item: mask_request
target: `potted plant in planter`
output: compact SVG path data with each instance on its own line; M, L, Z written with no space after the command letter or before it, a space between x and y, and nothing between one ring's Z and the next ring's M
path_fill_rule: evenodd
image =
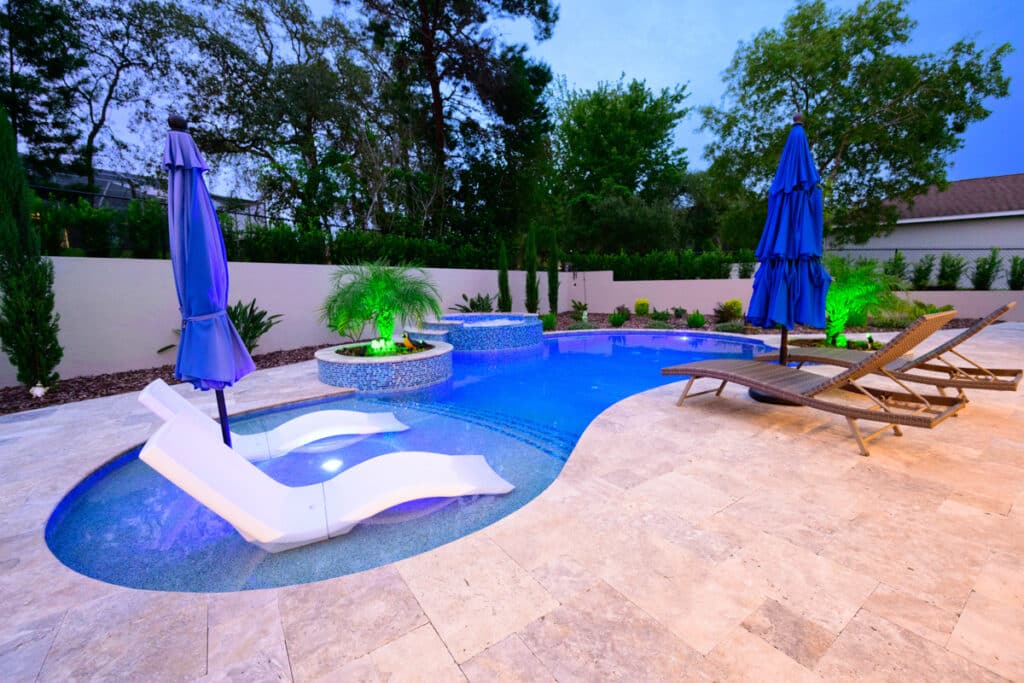
M333 277L333 289L321 308L321 319L340 334L351 339L356 339L367 324L373 324L378 336L367 345L366 355L384 356L396 354L399 350L393 338L396 320L404 325L410 318L420 321L429 314L441 317L440 296L436 286L422 269L404 265L390 266L381 261L363 264L339 266Z

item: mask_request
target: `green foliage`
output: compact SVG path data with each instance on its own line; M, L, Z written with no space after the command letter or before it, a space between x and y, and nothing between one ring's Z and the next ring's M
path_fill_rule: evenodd
M322 305L321 318L332 329L349 338L356 338L366 324L371 323L376 327L379 339L392 340L396 318L403 324L411 318L420 321L430 313L439 318L442 314L439 303L440 296L436 286L423 270L404 265L389 266L381 262L337 267L332 279L332 291Z
M725 107L703 107L704 126L715 138L706 151L714 174L733 178L762 193L770 183L795 109L803 112L811 150L823 180L827 234L838 242L862 242L873 235L890 231L899 213L892 200L909 201L933 184L944 188L948 155L962 147L965 128L989 115L984 100L1008 96L1009 78L1003 73L1003 62L1012 49L1008 43L985 51L968 40L957 41L940 54L910 52L908 46L915 23L906 12L907 0L864 0L852 9L835 9L823 0L801 0L785 18L782 28L767 28L739 46L725 74Z
M1000 256L1000 249L996 248L992 248L990 254L987 256L977 258L970 277L974 290L990 290L996 278L1002 270L1002 260Z
M883 264L883 272L888 276L901 283L906 281L909 265L901 252L897 249L893 256Z
M713 329L718 332L735 333L741 333L745 330L745 326L743 322L736 320L719 323L714 325Z
M84 64L82 36L78 26L77 5L71 2L54 0L17 0L4 3L0 9L0 49L4 66L0 71L0 108L6 110L16 141L24 144L28 153L25 159L29 171L33 176L46 177L63 166L61 158L72 155L79 135L74 118L77 73Z
M631 317L631 312L628 306L624 305L620 305L616 307L614 313L623 316L624 320L629 320Z
M465 313L476 312L491 312L494 310L493 306L494 296L482 293L478 293L475 297L470 298L463 292L462 297L464 303L460 304L456 304L449 309Z
M571 299L572 311L572 318L578 321L584 319L584 314L588 311L588 307L587 303Z
M870 315L870 321L873 326L890 329L904 329L911 323L923 315L944 311L952 310L953 306L947 305L939 307L932 304L927 304L917 300L909 301L897 296L889 299Z
M922 291L928 287L930 282L935 263L935 255L928 254L919 259L914 265L911 278L913 288L918 291Z
M837 338L853 320L893 301L891 293L892 279L879 271L877 262L869 259L862 259L854 262L835 256L826 256L824 260L826 268L832 278L826 301L826 338L830 344L837 344Z
M546 314L541 314L539 317L542 322L542 331L555 331L557 324L557 314L553 313Z
M756 258L753 250L749 249L741 249L736 252L734 257L737 261L739 265L738 270L738 277L741 279L748 279L753 277L756 267Z
M937 277L937 285L939 289L950 290L955 290L958 286L966 267L965 259L961 256L951 254L947 252L942 254L939 265L939 271Z
M608 316L608 321L611 326L615 328L620 328L629 319L628 314L624 314L618 311L616 311Z
M1008 287L1012 290L1020 290L1024 289L1024 257L1018 256L1013 256L1011 260L1008 277Z
M660 311L655 308L651 311L650 316L651 320L656 321L667 322L670 318L670 314L668 310Z
M547 293L550 312L557 314L558 304L559 272L558 264L559 260L559 251L555 232L552 230L549 250L547 268Z
M131 249L133 258L169 258L167 215L166 207L160 202L155 200L132 200L123 218L125 223L127 242Z
M743 318L743 306L742 302L736 299L732 299L723 303L719 303L714 310L714 314L715 318L718 323L727 323Z
M673 307L672 309L675 319L681 319L687 317L687 310L682 307Z
M671 325L666 321L657 319L653 319L645 325L645 329L673 329Z
M568 329L573 331L580 330L584 330L597 329L597 326L592 323L588 321L578 321L571 324Z
M706 320L705 316L701 314L699 310L696 310L687 316L687 326L690 328L702 328L706 324Z
M648 315L649 311L649 301L645 299L636 299L634 306L634 310L637 316L644 316Z
M27 184L16 148L15 135L4 110L0 107L0 346L16 369L17 381L30 388L38 383L48 387L56 383L60 376L54 371L64 354L58 340L59 316L54 313L53 267L50 261L41 257L39 234L32 224L30 213L35 203Z
M498 284L499 290L497 302L498 311L503 312L510 312L512 308L512 299L510 291L508 276L508 261L505 243L502 239L500 243L498 261Z
M257 307L255 297L247 305L240 301L228 307L227 312L229 317L250 354L257 348L259 339L273 327L279 323L284 314L268 315L267 311Z
M674 241L678 212L672 206L686 167L683 149L674 148L674 128L689 110L682 105L687 96L684 85L654 93L640 80L600 83L594 90L563 92L556 114L557 120L554 138L556 163L569 216L564 239L569 248L576 252L593 249L599 252L633 251L670 246Z
M526 281L525 306L527 311L531 313L536 313L538 308L539 299L537 268L536 230L535 226L531 225L527 237L524 256L524 262L526 273Z

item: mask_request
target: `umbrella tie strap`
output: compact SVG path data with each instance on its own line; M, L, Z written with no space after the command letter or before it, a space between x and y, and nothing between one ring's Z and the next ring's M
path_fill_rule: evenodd
M211 319L222 316L226 314L226 310L224 309L211 313L186 317L182 319L182 330L188 322L193 322Z

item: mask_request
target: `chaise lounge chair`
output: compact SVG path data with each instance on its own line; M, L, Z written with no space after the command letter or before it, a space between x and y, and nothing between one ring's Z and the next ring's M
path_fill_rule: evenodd
M755 389L766 395L793 403L844 416L864 456L870 455L865 442L891 427L897 436L901 436L900 426L931 428L960 410L966 404L962 398L922 395L886 373L884 369L887 364L903 355L941 327L955 315L954 310L921 317L883 347L852 367L832 377L826 377L806 371L756 360L727 359L702 361L664 368L662 375L682 375L690 377L677 403L681 407L686 398L713 392L719 397L727 383L732 382ZM901 388L903 392L864 386L855 381L876 372L886 375ZM872 402L869 408L821 396L829 389L840 389L856 393ZM722 380L718 388L691 394L690 389L696 380L704 377ZM887 423L887 425L865 436L860 433L857 423L860 419Z
M346 410L325 410L304 414L266 432L251 434L231 433L232 447L249 461L261 461L282 455L308 443L333 436L370 434L403 431L410 428L389 412L366 413ZM181 413L191 414L213 432L220 434L220 426L162 380L158 379L150 383L139 396L139 401L166 422Z
M482 456L406 451L390 453L359 463L326 482L293 488L277 482L221 441L219 431L210 430L205 422L187 411L170 417L149 440L140 453L140 459L233 526L248 541L272 553L343 535L364 519L403 502L425 498L507 493L515 487L494 472Z
M936 386L943 395L946 389L956 389L960 397L966 400L965 389L1016 391L1024 373L1021 369L989 369L965 356L957 347L997 320L1016 305L1016 301L1010 301L979 320L947 341L918 356L906 356L898 358L884 366L884 373L902 381ZM871 352L827 347L802 347L789 345L787 349L788 361L798 363L797 368L808 362L832 365L847 368L855 366L871 355ZM755 356L755 360L774 360L778 358L777 352ZM957 365L943 356L948 353L957 357L968 365Z

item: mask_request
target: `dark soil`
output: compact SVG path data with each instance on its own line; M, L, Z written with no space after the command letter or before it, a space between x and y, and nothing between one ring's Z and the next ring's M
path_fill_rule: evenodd
M173 374L173 364L154 368L99 375L63 379L41 399L33 398L25 387L20 386L0 388L0 415L10 413L128 392L139 391L154 379L160 378L170 383L176 383ZM319 346L310 346L297 349L279 351L255 355L254 360L259 370L311 360ZM648 316L634 316L623 324L622 329L643 329L652 321ZM560 313L557 318L557 331L569 330L579 322L574 320L571 313ZM597 328L611 328L607 322L608 314L590 313L587 321ZM946 329L957 329L967 327L974 323L975 319L955 319L946 325ZM848 329L847 334L893 331L890 329L868 327ZM668 324L674 329L688 329L685 319L669 318ZM790 334L821 334L819 329L797 326ZM771 334L777 331L746 326L744 334ZM700 330L711 331L715 325L710 315L708 321Z

